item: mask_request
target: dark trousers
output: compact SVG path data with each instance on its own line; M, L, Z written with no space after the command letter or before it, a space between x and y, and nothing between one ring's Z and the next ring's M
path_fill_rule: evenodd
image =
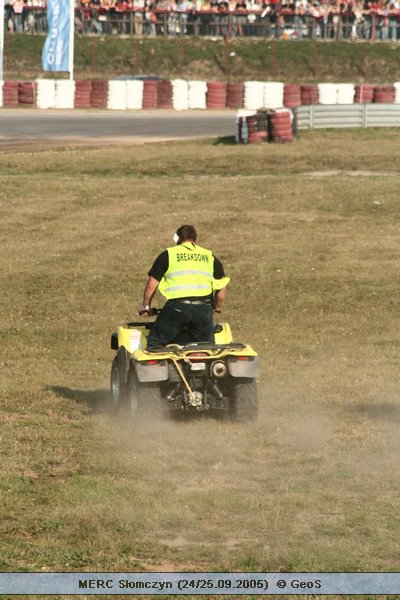
M184 332L186 340L182 343L207 341L214 342L213 331L213 325L212 308L211 303L197 304L189 304L183 303L178 300L169 300L163 307L149 333L147 344L147 349L150 350L164 346L174 341L181 332Z

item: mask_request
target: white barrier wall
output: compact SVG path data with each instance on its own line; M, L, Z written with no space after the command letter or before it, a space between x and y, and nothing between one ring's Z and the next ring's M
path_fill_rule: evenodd
M273 109L280 108L284 106L283 100L284 100L284 82L265 82L263 89L263 108L269 109Z
M110 80L108 85L107 108L111 110L127 110L126 80Z
M207 109L206 102L207 86L207 82L205 81L189 80L188 85L188 105L189 109Z
M142 109L143 103L143 96L144 82L141 80L128 80L126 83L126 109L138 110Z
M40 109L48 109L55 108L56 94L55 80L47 79L37 79L37 87L36 106Z
M57 80L55 87L55 96L54 107L57 109L73 109L75 105L75 81L65 80Z
M172 86L172 105L175 110L189 110L189 86L187 81L182 79L171 80Z

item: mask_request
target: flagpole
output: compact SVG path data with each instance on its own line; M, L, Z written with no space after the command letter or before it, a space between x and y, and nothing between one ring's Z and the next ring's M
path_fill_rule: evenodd
M70 76L69 79L73 82L74 72L74 40L75 18L75 0L70 0L70 19L69 52L69 72ZM4 2L4 0L0 0L0 2Z
M3 79L3 63L4 43L4 31L5 27L4 16L4 0L0 0L0 81L4 80Z

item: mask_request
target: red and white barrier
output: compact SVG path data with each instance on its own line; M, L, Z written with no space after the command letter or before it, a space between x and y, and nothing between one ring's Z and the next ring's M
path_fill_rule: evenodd
M400 103L400 81L390 85L353 84L349 83L289 84L277 82L247 81L243 83L232 83L178 79L169 81L153 79L75 81L47 79L42 78L35 81L0 81L0 107L32 106L41 109L55 109L90 108L116 110L167 109L182 110L242 109L252 112L260 110L273 110L281 108L292 108L303 105L318 104L326 105L364 103Z

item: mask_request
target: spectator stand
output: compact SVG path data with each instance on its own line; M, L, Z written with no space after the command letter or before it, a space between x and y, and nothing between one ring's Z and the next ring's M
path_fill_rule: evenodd
M78 0L75 15L75 31L83 35L173 36L252 37L289 40L296 39L394 41L400 41L400 8L397 0L344 0L339 4L333 0L218 0ZM7 31L40 34L47 32L46 0L5 0L5 26Z

